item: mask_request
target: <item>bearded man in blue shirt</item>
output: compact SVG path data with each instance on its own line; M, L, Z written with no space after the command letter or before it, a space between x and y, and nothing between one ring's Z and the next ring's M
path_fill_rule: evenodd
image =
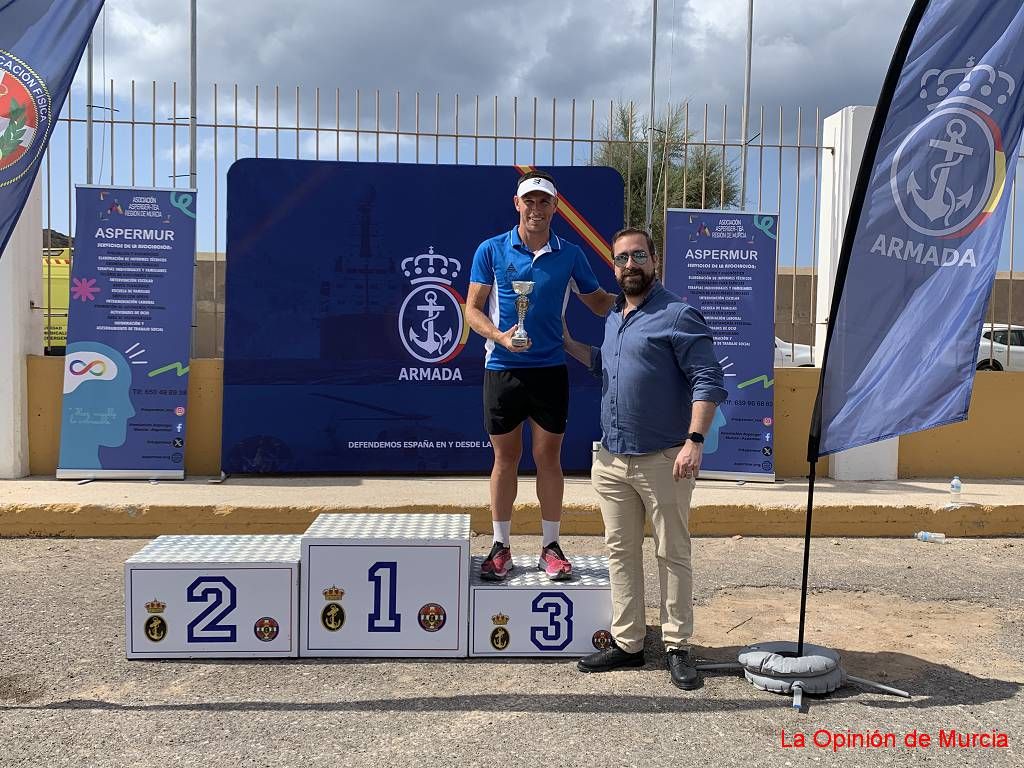
M712 335L701 313L664 288L655 275L653 240L646 231L629 228L616 233L611 244L616 278L622 291L606 321L605 336L601 348L585 345L564 332L566 351L603 379L601 410L602 444L592 470L592 484L600 496L608 549L613 611L611 628L614 644L577 662L582 672L600 672L643 665L646 628L642 552L645 518L650 515L660 580L662 637L672 682L681 689L697 689L701 681L689 655L688 645L693 623L691 549L688 525L690 501L702 460L704 435L710 428L717 405L727 399L722 369L714 353Z
M531 171L519 178L513 202L520 219L512 229L482 242L474 255L465 313L471 328L487 340L483 398L485 427L495 454L490 481L490 495L494 540L490 553L481 565L480 578L493 581L505 580L511 572L510 525L518 484L517 472L522 452L523 423L530 422L534 462L537 468L536 487L541 510L543 536L538 568L554 581L572 578L572 565L560 547L559 537L564 487L560 456L568 412L569 386L562 336L563 312L572 288L592 312L603 317L613 305L614 296L601 288L582 250L551 231L551 222L559 202L553 177L542 171ZM514 283L527 282L532 288L524 324L529 340L518 338L517 294Z

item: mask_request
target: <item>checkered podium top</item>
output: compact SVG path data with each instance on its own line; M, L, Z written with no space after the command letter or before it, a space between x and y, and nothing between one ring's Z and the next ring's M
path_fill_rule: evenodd
M485 581L480 578L479 574L483 556L472 557L471 578L471 586L485 586L519 588L557 588L590 587L609 588L608 562L606 556L594 556L586 555L569 557L573 567L573 579L565 581L552 581L537 567L539 558L523 555L513 556L514 569L509 578L501 582Z
M301 537L297 535L165 535L157 538L127 560L127 563L222 563L247 562L298 562L301 558Z
M469 514L401 513L392 514L384 513L353 514L335 513L326 513L318 516L303 535L305 539L314 538L376 540L398 539L409 540L459 540L468 542L470 535L470 518Z

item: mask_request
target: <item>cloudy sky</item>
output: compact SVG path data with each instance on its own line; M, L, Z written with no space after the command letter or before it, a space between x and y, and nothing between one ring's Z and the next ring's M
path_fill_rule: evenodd
M439 94L441 132L450 131L455 97L461 97L462 134L473 131L473 98L481 97L480 135L488 135L493 126L492 99L500 99L498 134L510 136L512 97L520 97L517 136L530 135L530 100L539 99L537 136L550 135L551 99L558 99L558 138L566 137L570 99L579 103L575 136L586 136L590 124L589 101L596 100L596 134L603 135L610 103L636 102L641 113L648 110L652 0L565 0L561 2L470 0L429 3L416 0L308 0L292 5L265 0L199 1L199 122L212 123L212 84L219 84L219 122L232 121L231 84L239 85L239 124L253 125L254 86L261 86L260 126L274 125L273 85L281 86L281 126L294 125L294 87L302 86L302 127L313 127L313 87L322 88L321 125L334 125L334 89L340 89L342 128L352 129L354 92L362 89L361 129L373 128L373 90L381 90L381 126L394 126L394 91L402 92L402 132L411 131L413 94L423 93L423 130L433 130L435 94ZM797 106L803 108L802 143L813 142L814 110L823 118L846 105L873 104L912 0L755 0L751 138L757 135L759 106L766 107L765 144L778 143L778 109L783 108L787 144L793 138ZM658 24L657 104L690 102L691 126L699 141L701 111L709 104L708 138L720 137L722 106L728 106L728 140L738 146L746 31L746 0L660 0ZM137 81L139 120L150 120L150 81L158 82L157 121L188 115L188 0L108 0L95 30L96 105L109 103L99 84L114 79L119 121L130 111L126 98L131 79ZM161 131L155 152L148 146L146 126L130 135L122 125L112 142L101 125L95 133L97 181L162 185L188 183L188 131ZM216 132L201 125L197 142L201 250L223 249L224 173L233 158L256 155L253 130ZM783 159L784 195L773 199L778 164L769 151L764 172L766 200L759 207L811 222L817 181L813 157L797 173L793 151ZM260 132L260 155L291 157L334 159L335 138L304 131L299 134ZM363 132L361 159L421 160L419 142L404 134L398 148ZM83 124L77 123L71 161L61 132L51 145L54 168L74 167L74 182L84 181ZM72 228L68 179L55 174L53 220L59 230ZM558 157L539 155L536 141L519 160L554 165L570 163L564 143ZM75 117L84 117L84 62L73 91ZM355 134L341 132L339 158L356 159ZM444 162L456 162L456 143L424 147ZM805 226L799 250L810 251L813 227ZM171 82L178 83L178 106L170 106ZM129 139L140 142L132 164Z
M510 97L648 101L651 0L585 0L497 2L493 0L450 0L444 3L386 0L368 3L348 0L305 0L297 5L258 0L199 3L199 81L251 87L255 84L392 91ZM873 104L911 0L755 0L752 105L819 108L825 115L846 104ZM747 3L743 0L660 0L658 24L658 99L735 106L741 103ZM188 82L188 1L109 0L97 31L97 72L105 64L106 78Z

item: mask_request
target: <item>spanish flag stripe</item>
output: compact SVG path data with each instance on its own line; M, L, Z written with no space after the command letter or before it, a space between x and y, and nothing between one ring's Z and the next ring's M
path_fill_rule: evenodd
M992 213L996 207L1003 193L1006 179L1005 156L1000 152L995 152L995 161L993 191L984 209L984 213Z
M558 206L556 210L566 221L602 258L608 265L612 266L611 253L611 246L600 234L579 212L565 197L559 197ZM516 169L523 174L536 169L531 165L515 165Z
M1006 178L1005 155L1000 151L995 152L993 187L990 196L981 212L961 230L945 236L941 239L961 238L973 232L984 223L995 210L1005 190Z

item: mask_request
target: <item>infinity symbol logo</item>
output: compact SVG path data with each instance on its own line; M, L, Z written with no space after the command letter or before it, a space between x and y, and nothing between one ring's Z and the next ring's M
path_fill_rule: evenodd
M90 373L94 376L103 376L106 371L106 366L104 362L98 359L87 362L77 359L70 361L69 370L72 375L81 376Z

